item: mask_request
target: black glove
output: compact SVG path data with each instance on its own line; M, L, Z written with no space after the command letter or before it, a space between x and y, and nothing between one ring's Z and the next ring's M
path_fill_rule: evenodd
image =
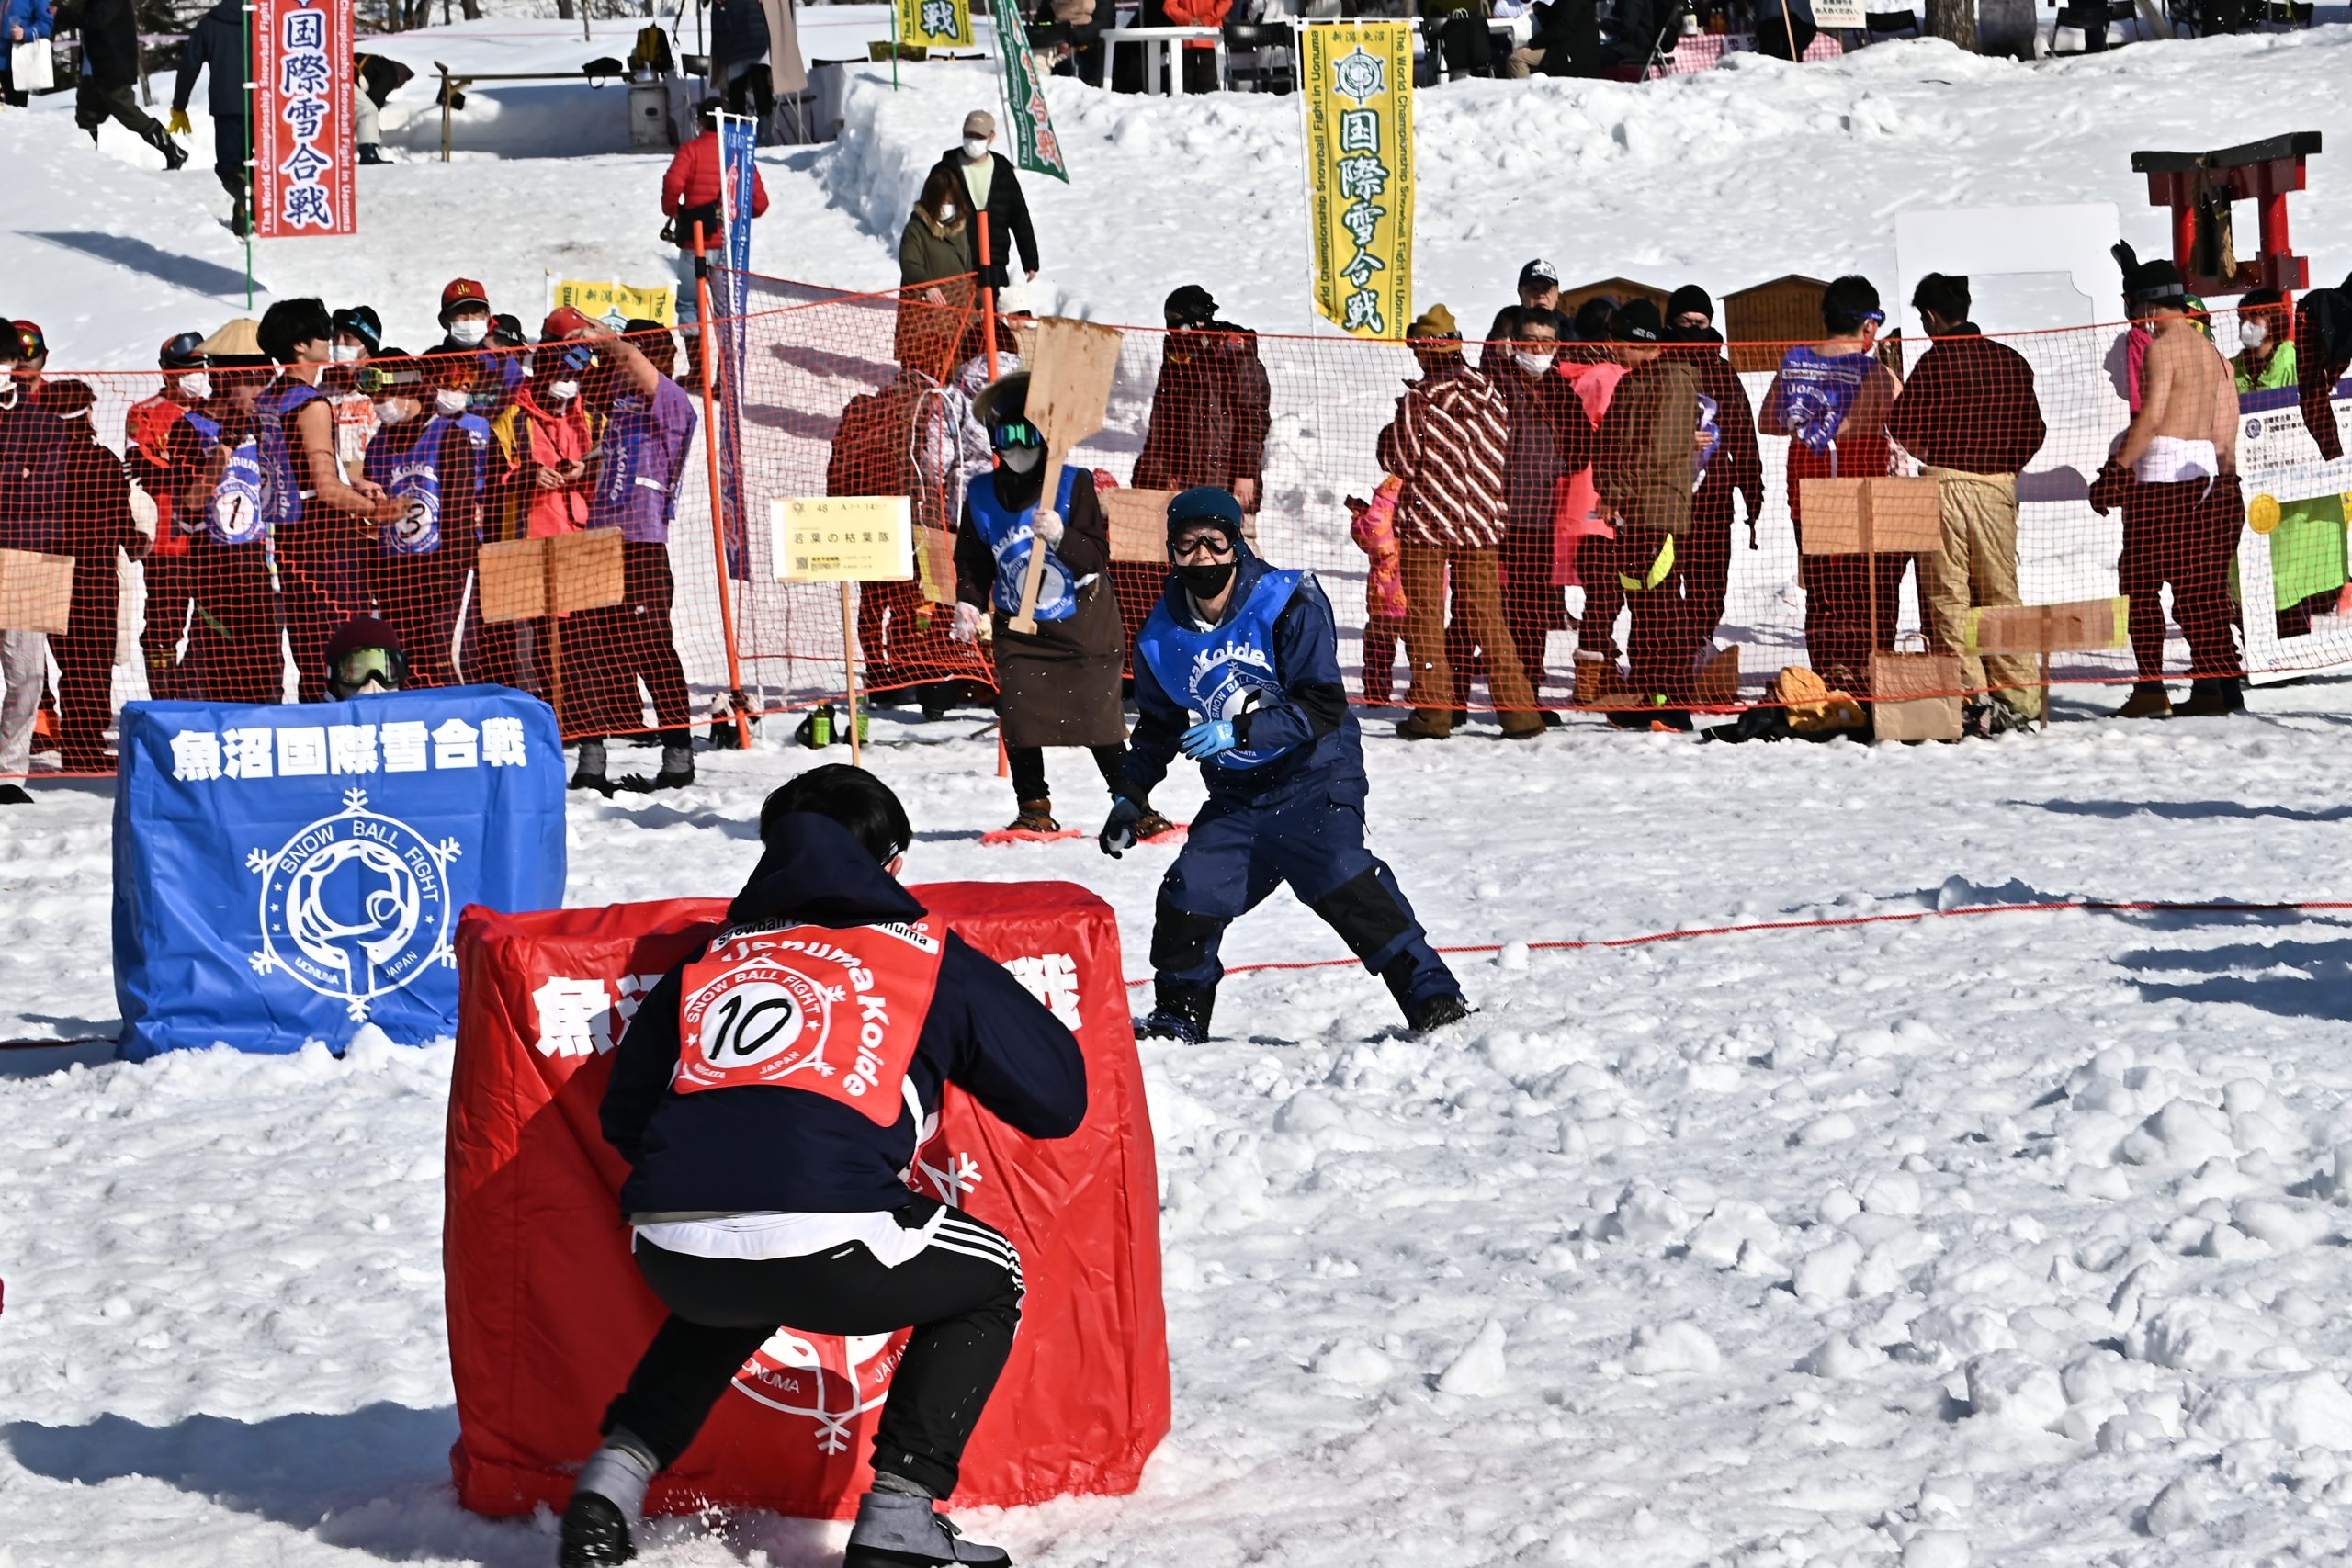
M1102 852L1114 858L1120 857L1125 850L1134 847L1136 841L1136 829L1142 816L1142 808L1136 801L1124 797L1117 797L1097 840Z
M2087 499L2092 510L2102 516L2122 503L2133 479L2132 474L2116 457L2110 456L2089 488Z

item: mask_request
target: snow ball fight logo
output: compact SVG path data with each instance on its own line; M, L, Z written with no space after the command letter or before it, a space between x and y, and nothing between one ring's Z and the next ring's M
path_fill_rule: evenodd
M883 1404L910 1333L849 1337L803 1337L780 1329L737 1371L732 1385L736 1391L780 1413L814 1423L816 1446L825 1454L841 1454L850 1447L855 1419Z
M1269 654L1247 641L1230 640L1206 648L1195 656L1189 682L1193 710L1204 718L1232 721L1261 705L1269 693L1278 691ZM1273 753L1236 751L1224 754L1236 766L1262 761Z
M1332 66L1334 86L1338 95L1350 98L1359 106L1387 94L1386 62L1368 53L1359 45L1353 52L1334 62Z
M824 1057L834 1003L847 1000L844 987L824 986L800 971L762 954L729 968L684 999L680 1018L686 1032L701 1041L701 1055L712 1074L756 1073L757 1081L771 1084L809 1068L820 1076L832 1077L838 1068Z
M406 987L434 964L454 964L449 938L454 918L447 869L462 850L454 838L435 843L397 819L368 811L364 790L348 791L344 812L308 824L274 852L256 847L247 855L247 868L263 878L259 907L262 944L250 957L256 975L286 974L319 994L343 1001L354 1021L366 1021L376 998Z

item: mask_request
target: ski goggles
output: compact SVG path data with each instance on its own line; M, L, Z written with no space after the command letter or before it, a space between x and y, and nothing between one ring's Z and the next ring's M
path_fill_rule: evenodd
M387 692L401 690L404 681L405 660L397 650L376 646L350 650L336 660L331 673L331 684L340 696L356 695L371 687Z
M597 362L595 351L587 344L574 343L566 346L560 359L561 369L576 376L584 373L594 367Z
M1237 553L1237 547L1231 536L1222 529L1211 527L1191 531L1170 541L1171 556L1178 559L1199 556L1219 560L1232 558Z
M418 386L423 378L413 364L396 362L372 362L363 365L357 374L356 384L358 390L373 398Z
M1036 447L1045 446L1044 435L1034 424L1023 419L1001 421L991 433L994 445L999 448L1016 447Z

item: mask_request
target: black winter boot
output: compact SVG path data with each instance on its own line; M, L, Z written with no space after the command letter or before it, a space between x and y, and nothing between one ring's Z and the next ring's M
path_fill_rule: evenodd
M142 133L142 139L164 157L168 172L176 172L187 163L189 154L171 139L163 126L151 120L147 130Z
M1200 1044L1208 1040L1216 997L1214 987L1162 981L1157 984L1154 1010L1136 1026L1138 1037L1172 1040L1188 1044Z

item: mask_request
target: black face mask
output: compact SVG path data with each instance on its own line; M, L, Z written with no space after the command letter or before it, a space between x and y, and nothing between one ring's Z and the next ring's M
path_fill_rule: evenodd
M1195 599L1205 600L1213 598L1224 590L1234 576L1238 558L1208 564L1179 564L1175 568L1178 578Z

